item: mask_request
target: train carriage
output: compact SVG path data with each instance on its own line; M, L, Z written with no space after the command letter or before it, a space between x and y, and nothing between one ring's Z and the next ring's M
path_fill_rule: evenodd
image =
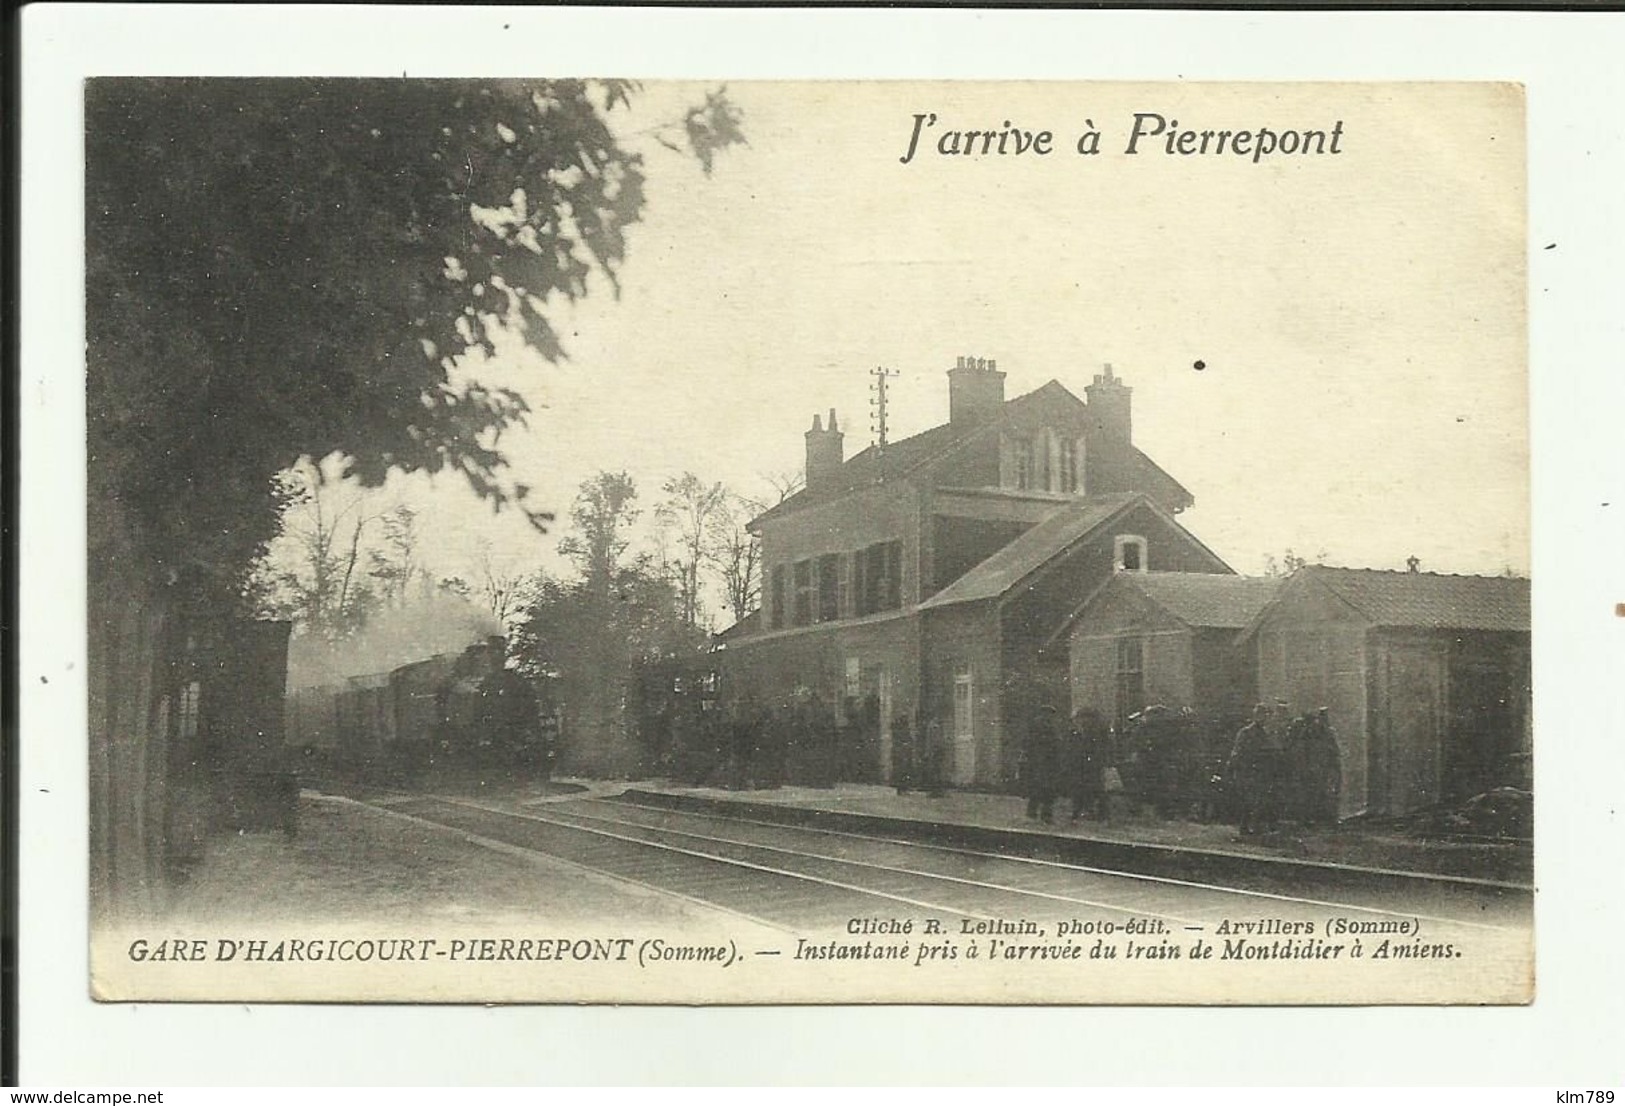
M290 729L290 737L312 750L332 753L351 772L378 782L405 783L418 779L430 765L507 766L531 776L550 772L558 729L553 711L545 720L531 681L504 667L503 639L491 637L458 653L445 653L396 667L388 672L351 677L335 688L307 688L289 701L287 712L302 723Z
M459 655L443 654L396 668L390 675L390 685L396 722L396 739L390 760L407 776L415 775L430 763L443 740L446 721L447 693Z
M339 734L340 757L349 764L363 766L376 763L394 739L395 719L388 695L389 673L381 673L350 677L336 696L336 711Z

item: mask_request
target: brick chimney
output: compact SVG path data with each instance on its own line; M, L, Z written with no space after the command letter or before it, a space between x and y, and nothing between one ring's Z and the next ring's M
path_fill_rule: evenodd
M1094 375L1093 383L1085 387L1087 409L1091 430L1109 442L1125 445L1132 444L1131 389L1114 376L1111 364L1106 362L1103 374Z
M950 386L950 424L967 429L987 422L998 414L1004 402L1004 373L996 370L996 360L967 356L960 356L955 368L948 370Z
M819 416L815 414L811 429L806 432L805 486L810 490L817 490L828 485L836 479L844 459L843 443L844 435L838 428L835 408L829 410L828 429L824 428Z

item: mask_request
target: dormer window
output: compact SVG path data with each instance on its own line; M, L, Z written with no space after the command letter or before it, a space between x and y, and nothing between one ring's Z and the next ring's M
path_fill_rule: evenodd
M1017 490L1029 490L1035 487L1035 469L1033 444L1031 440L1023 439L1018 441L1015 446L1016 469L1015 478Z
M1145 537L1133 535L1117 535L1114 540L1114 571L1143 573L1148 571L1147 543Z
M1076 494L1080 489L1078 456L1079 452L1079 442L1070 438L1062 438L1059 442L1059 462L1058 467L1059 491L1065 494Z

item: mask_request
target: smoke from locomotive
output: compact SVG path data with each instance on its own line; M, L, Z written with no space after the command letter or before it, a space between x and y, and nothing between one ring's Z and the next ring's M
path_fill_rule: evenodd
M501 635L491 634L460 650L447 650L382 671L351 675L289 690L285 730L288 744L306 760L328 764L345 776L379 783L408 784L433 767L500 769L519 775L544 776L551 770L556 720L550 705L543 704L529 681L504 665L505 643Z

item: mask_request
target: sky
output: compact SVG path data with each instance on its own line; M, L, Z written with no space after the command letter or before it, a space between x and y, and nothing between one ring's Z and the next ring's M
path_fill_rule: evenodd
M84 995L82 881L60 878L84 863L84 744L57 738L83 724L82 541L82 469L59 464L62 441L82 439L82 332L62 307L83 293L82 253L60 231L82 225L80 82L89 73L462 73L473 63L497 72L858 73L1101 74L1500 76L1527 82L1534 129L1534 273L1540 513L1535 649L1537 724L1564 738L1536 746L1545 837L1543 891L1553 924L1541 928L1541 1002L1508 1018L1426 1010L1343 1011L1337 1015L1382 1070L1404 1082L1437 1082L1453 1070L1540 1083L1607 1048L1594 945L1581 920L1610 915L1594 876L1606 805L1574 801L1618 764L1618 718L1620 564L1619 478L1615 423L1619 402L1622 132L1597 124L1597 106L1621 100L1621 24L1606 13L1362 12L777 12L569 9L340 9L321 25L283 9L48 6L29 9L34 50L24 53L23 379L21 502L23 783L24 933L39 953L25 983L24 1052L39 1080L99 1063L172 1075L176 1043L206 1031L215 1047L179 1059L224 1081L285 1078L287 1065L259 1045L267 1018L304 1045L305 1068L338 1083L397 1077L479 1080L525 1056L548 1079L624 1073L628 1056L644 1059L640 1072L707 1070L685 1040L688 1012L656 1012L623 1035L593 1034L594 1012L563 1008L520 1012L447 1054L458 1013L405 1011L388 1029L421 1048L322 1048L366 1036L376 1019L362 1008L172 1008L130 1019ZM1521 525L1521 416L1502 419L1499 439L1484 397L1521 397L1521 341L1509 334L1496 350L1457 348L1447 366L1481 405L1463 424L1440 419L1449 473L1405 487L1367 482L1378 508L1367 517L1339 479L1292 479L1298 467L1319 462L1312 429L1341 428L1345 409L1315 394L1314 419L1293 407L1256 434L1263 458L1209 450L1210 381L1275 366L1253 347L1278 345L1270 328L1176 327L1156 349L1125 328L1073 326L1075 308L1026 306L1029 332L1060 327L1076 342L1055 365L1021 367L1022 383L1109 358L1133 382L1141 443L1198 496L1185 520L1241 570L1254 552L1319 537L1345 562L1367 534L1383 557L1402 541L1461 565L1474 544ZM767 104L750 99L753 149L729 153L710 182L654 150L651 206L626 271L629 294L581 319L637 346L634 276L668 250L706 258L705 242L684 239L689 204L723 209L763 154ZM973 1045L991 1032L1014 1042L1022 1065L1077 1053L1055 1043L1094 1040L1090 1062L1128 1083L1146 1077L1130 1038L1146 1029L1131 1016L1082 1012L1036 1036L1011 1032L999 1015L954 1017L950 1043L915 1057L915 1070L966 1059L987 1079L1008 1075L1009 1057ZM761 1078L826 1075L830 1050L897 1031L886 1010L749 1014ZM891 330L855 336L846 371L812 378L814 358L784 352L767 329L758 357L808 377L806 391L749 433L798 462L801 430L826 400L863 408L863 377ZM1241 1067L1224 1034L1189 1033L1192 1047L1159 1059L1202 1080L1311 1076L1325 1068L1324 1026L1289 1011L1269 1026L1291 1045ZM945 411L940 370L973 342L1018 378L1016 336L993 332L987 320L940 312L933 332L895 365L919 384L920 426ZM1404 202L1434 208L1477 171L1416 149ZM1522 286L1526 245L1495 244L1493 264L1435 265L1446 288L1504 275L1508 289ZM434 495L447 550L487 525L487 513L451 484ZM1434 143L1452 137L1423 104L1398 131ZM569 493L569 469L589 472L592 459L558 447L548 479ZM1368 258L1370 284L1393 281L1408 252ZM542 442L571 435L574 408L535 425ZM617 371L576 344L575 380ZM1396 425L1379 450L1413 460L1413 437ZM908 102L888 107L887 145L902 146L904 126ZM843 1070L895 1075L859 1045ZM1228 492L1221 477L1250 463L1259 483ZM1439 358L1400 358L1392 373L1447 369ZM1142 305L1148 334L1171 316L1155 296ZM649 472L675 471L680 434ZM1460 331L1462 318L1445 295L1433 312ZM660 269L635 287L685 289ZM1184 369L1190 346L1211 366L1200 379ZM779 1047L792 1014L802 1053ZM118 1048L80 1048L86 1027ZM1478 234L1496 218L1480 210L1465 233ZM1172 256L1166 269L1200 262L1200 251ZM538 1052L536 1040L594 1045ZM639 413L653 428L666 417L654 403ZM1367 465L1378 450L1366 442L1349 454ZM1146 1011L1157 1022L1207 1011ZM480 51L446 49L480 33ZM388 1056L370 1075L355 1057ZM1302 502L1339 505L1305 517ZM558 388L548 369L526 378Z
M849 457L871 442L870 370L892 369L890 424L893 440L947 420L947 371L961 354L996 358L1012 398L1055 379L1079 394L1106 362L1133 390L1135 442L1196 497L1180 520L1239 572L1258 573L1287 550L1335 564L1401 569L1414 554L1424 570L1470 573L1529 571L1524 143L1521 93L1514 86L1449 84L1276 85L832 82L728 85L750 146L724 152L711 175L649 140L649 129L680 114L712 85L651 83L621 126L647 154L648 208L632 234L618 298L604 283L583 303L557 309L570 360L551 366L515 341L475 374L521 390L537 408L527 428L504 436L514 475L562 519L554 533L539 536L515 513L496 516L453 479L401 478L378 495L418 507L430 536L424 554L440 575L467 574L481 542L509 569L560 568L555 546L577 486L597 469L626 470L637 479L647 519L665 479L687 470L755 495L803 463L803 435L815 413L838 409ZM1337 155L1168 155L1157 138L1124 153L1135 112L1156 113L1186 129L1342 130ZM928 137L952 129L1005 129L1053 132L1051 155L942 156ZM937 116L914 159L902 163L917 112ZM1100 132L1098 155L1075 152L1086 128Z

